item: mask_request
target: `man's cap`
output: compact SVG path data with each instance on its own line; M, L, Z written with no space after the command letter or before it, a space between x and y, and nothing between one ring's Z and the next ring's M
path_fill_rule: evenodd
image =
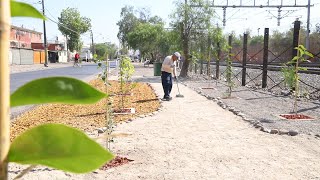
M181 58L181 54L179 52L175 52L174 54L178 59L179 61Z

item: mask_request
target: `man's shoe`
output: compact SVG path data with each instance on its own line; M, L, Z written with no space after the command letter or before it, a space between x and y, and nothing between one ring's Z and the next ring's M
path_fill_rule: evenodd
M172 97L165 97L161 100L166 101L171 101L172 99Z

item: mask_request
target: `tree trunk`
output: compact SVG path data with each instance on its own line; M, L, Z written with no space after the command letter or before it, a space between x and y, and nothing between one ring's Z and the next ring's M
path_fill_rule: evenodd
M183 41L183 55L184 53L185 60L182 67L180 75L180 77L187 77L188 75L189 59L189 39L185 37Z

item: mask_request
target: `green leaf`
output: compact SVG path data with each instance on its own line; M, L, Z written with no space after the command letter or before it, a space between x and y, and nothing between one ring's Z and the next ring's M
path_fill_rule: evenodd
M87 136L82 132L76 129L60 124L45 124L28 130L19 136L12 142L8 156L8 161L22 164L43 165L65 171L76 173L84 173L92 171L100 167L113 158L113 155Z
M87 84L79 80L73 78L63 77L50 77L48 78L44 78L35 80L28 83L21 87L17 90L11 95L11 107L32 104L55 103L78 104L87 104L94 103L105 97L106 95Z
M315 56L313 54L307 51L305 51L305 54L308 56L313 58Z
M295 61L299 59L300 57L299 56L295 56L292 60L292 61ZM292 62L294 63L296 62Z
M309 70L308 69L304 67L299 67L298 70L305 71Z
M12 0L10 1L11 5L11 17L28 17L37 18L45 20L46 18L36 9L32 6L28 4L21 2L19 2Z
M302 45L300 45L297 47L304 51L306 51L306 48Z

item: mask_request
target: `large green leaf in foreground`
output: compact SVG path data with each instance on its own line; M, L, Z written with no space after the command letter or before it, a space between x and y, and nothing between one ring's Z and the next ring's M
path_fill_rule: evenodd
M18 2L13 0L10 1L11 13L11 17L28 17L44 19L46 18L36 9L32 6L28 4L22 2Z
M79 104L87 104L94 103L105 97L106 95L87 84L79 80L71 78L63 77L51 77L45 78L35 80L28 83L21 87L17 90L11 95L11 107L17 106L33 104L54 103Z
M22 164L43 165L65 171L76 173L84 173L92 171L100 167L108 161L112 159L113 155L83 133L76 129L60 124L45 124L28 130L14 140L11 145L8 157L9 162L14 162Z

